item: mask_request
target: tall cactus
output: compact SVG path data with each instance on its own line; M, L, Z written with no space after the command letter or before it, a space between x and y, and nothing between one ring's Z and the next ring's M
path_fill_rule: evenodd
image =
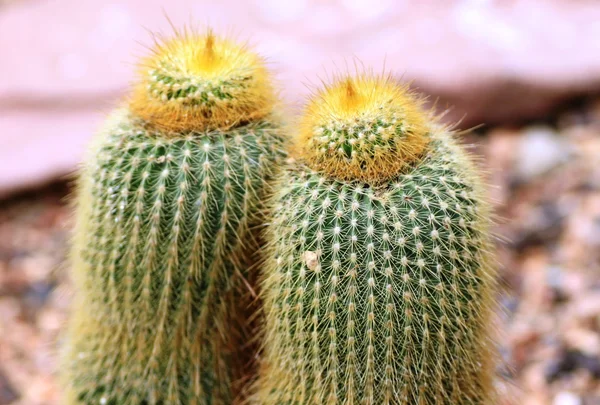
M126 106L114 113L103 131L95 139L80 176L72 257L75 294L72 314L64 346L63 371L68 404L194 404L231 405L238 396L247 358L239 348L248 340L242 323L249 300L242 287L252 275L248 271L256 245L253 233L262 210L261 199L283 153L282 127L276 109L276 95L262 59L243 45L212 35L186 32L158 43L153 54L141 62L138 80Z
M258 402L265 405L345 404L486 405L493 403L494 352L489 327L493 305L494 275L491 265L488 209L474 165L447 128L442 126L428 113L424 112L419 98L389 77L366 74L339 79L312 96L299 123L294 153L295 161L279 178L268 235L267 258L263 279L266 323L264 352L257 390Z

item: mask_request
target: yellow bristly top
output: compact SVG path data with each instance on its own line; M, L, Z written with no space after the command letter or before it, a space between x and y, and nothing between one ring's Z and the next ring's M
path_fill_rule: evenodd
M157 44L152 54L140 63L139 77L129 102L130 111L159 130L177 132L199 130L226 129L248 121L262 118L271 111L276 99L276 95L263 59L245 46L215 35L210 30L204 34L188 33L178 34L173 38Z
M399 84L389 76L365 74L352 77L341 77L312 96L305 108L296 137L294 155L313 169L340 180L347 181L357 180L375 184L388 180L396 175L422 155L429 141L428 114L421 109L422 101L409 91L407 86Z

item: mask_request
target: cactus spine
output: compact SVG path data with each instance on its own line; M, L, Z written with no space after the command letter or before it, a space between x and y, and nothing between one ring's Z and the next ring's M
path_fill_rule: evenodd
M266 324L264 354L256 393L260 404L359 404L480 405L493 403L494 349L490 338L489 321L493 306L494 276L491 266L488 210L473 163L448 131L422 110L420 99L388 77L366 74L337 80L320 91L309 101L298 128L294 153L295 162L281 175L273 202L272 222L268 230L267 260L263 277Z
M76 291L64 353L63 374L68 404L232 404L238 395L246 363L238 349L247 338L242 324L248 298L239 287L252 276L247 270L256 247L251 229L259 219L261 199L283 153L282 132L275 105L277 99L262 59L245 47L211 33L181 33L158 44L152 55L140 63L139 80L126 107L114 113L103 131L96 137L80 177L77 201L77 222L73 245L73 277Z

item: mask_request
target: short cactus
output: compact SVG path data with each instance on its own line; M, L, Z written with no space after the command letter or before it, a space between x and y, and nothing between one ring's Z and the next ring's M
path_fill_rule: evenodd
M244 316L250 301L242 286L254 276L248 271L256 245L253 233L262 212L262 198L284 152L282 124L276 108L276 95L262 59L245 47L210 33L203 35L187 32L161 42L150 57L140 63L140 77L127 106L113 114L105 129L96 137L79 179L76 226L72 254L75 295L62 366L68 404L195 404L230 405L238 398L248 359L239 349L250 338L245 335Z
M453 138L451 131L423 110L421 99L387 76L365 74L336 80L311 98L299 123L294 150L295 162L280 175L272 206L272 220L267 231L266 263L262 283L265 306L265 338L263 358L256 394L259 403L266 405L334 404L487 405L493 403L494 350L489 327L494 301L495 276L491 265L488 206L472 160Z

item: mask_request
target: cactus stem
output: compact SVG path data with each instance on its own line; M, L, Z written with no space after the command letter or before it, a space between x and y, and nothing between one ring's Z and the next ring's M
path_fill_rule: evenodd
M365 74L334 81L311 98L298 127L296 159L280 175L271 205L272 216L267 229L262 289L265 311L265 339L261 370L256 389L257 403L265 405L353 404L444 405L487 405L496 401L493 379L495 354L491 318L494 307L495 284L490 243L488 206L477 171L466 152L457 144L452 133L421 108L419 98L388 77Z

